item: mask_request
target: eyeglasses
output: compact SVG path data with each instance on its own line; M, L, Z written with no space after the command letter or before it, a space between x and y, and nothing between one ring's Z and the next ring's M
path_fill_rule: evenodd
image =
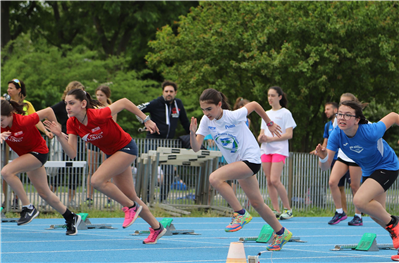
M352 115L348 114L337 113L336 116L337 118L341 119L348 120L352 117L356 117L356 115Z
M12 81L18 84L20 87L21 89L21 84L19 80L17 79L13 79Z

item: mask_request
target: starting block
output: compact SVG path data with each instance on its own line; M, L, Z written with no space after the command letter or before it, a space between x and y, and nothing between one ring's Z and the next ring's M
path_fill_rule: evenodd
M169 236L181 234L198 235L200 234L195 233L194 230L176 230L176 229L172 222L173 222L173 219L169 218L165 218L160 221L160 224L167 230L164 236ZM150 231L148 230L136 230L132 235L134 236L139 235L146 234L150 234Z
M0 223L14 223L18 222L18 219L20 218L7 218L3 211L3 207L0 207Z
M371 233L365 233L358 244L339 245L335 245L334 249L330 249L333 251L349 250L370 251L388 250L394 249L393 244L382 244L378 245L376 239L377 234Z
M266 224L266 225L263 226L258 237L243 237L239 238L239 242L251 242L266 243L270 243L272 240L272 236L273 238L274 231L271 227L271 226ZM290 242L296 242L305 243L308 241L304 241L299 238L301 237L294 237L293 235L289 241Z
M80 213L77 215L80 215L82 219L82 220L78 227L78 230L99 229L115 229L117 228L113 228L111 224L92 224L88 217L88 213ZM45 230L50 230L62 228L66 228L66 224L62 224L64 225L50 225L50 227Z

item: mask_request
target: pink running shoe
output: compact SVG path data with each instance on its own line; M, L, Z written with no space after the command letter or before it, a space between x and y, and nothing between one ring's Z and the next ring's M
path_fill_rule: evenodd
M143 242L143 244L156 244L158 239L162 237L166 232L167 231L166 228L163 227L161 223L161 228L158 230L154 230L153 228L149 228L150 232L150 234Z
M138 204L135 201L135 207L134 207L130 209L127 207L123 207L122 209L125 213L125 219L123 223L123 228L126 228L133 224L134 222L137 218L142 209L142 207Z

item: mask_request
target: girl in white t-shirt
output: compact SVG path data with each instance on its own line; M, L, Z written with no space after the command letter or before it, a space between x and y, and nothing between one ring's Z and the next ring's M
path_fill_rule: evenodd
M262 165L267 181L268 191L276 217L280 219L288 219L292 218L292 210L289 203L287 192L280 179L286 157L289 157L289 149L288 140L292 138L293 134L293 129L297 126L290 111L286 109L287 101L286 95L281 88L277 86L269 87L268 94L268 101L272 109L266 112L272 121L280 126L282 130L282 133L280 137L273 136L267 128L268 124L263 120L262 121L260 135L258 136L258 140L261 145L261 157ZM280 212L278 201L279 195L281 199L284 207L283 213Z
M191 119L190 132L190 141L192 149L196 152L199 151L205 136L211 134L217 146L222 153L228 163L210 174L209 180L211 185L220 193L235 211L231 222L225 229L226 232L232 232L240 230L243 226L251 221L252 217L241 205L236 196L231 186L225 181L230 180L237 180L246 194L251 204L263 219L273 228L276 233L273 243L265 247L269 250L280 250L285 243L291 238L292 233L283 227L276 218L271 210L264 202L259 189L259 184L255 175L260 169L260 152L256 139L245 123L248 114L255 111L268 123L269 130L276 136L280 136L280 127L272 122L263 109L257 102L250 102L240 109L233 111L228 110L229 108L226 97L219 91L212 89L205 89L200 97L200 106L204 114L198 129L197 120L193 116Z

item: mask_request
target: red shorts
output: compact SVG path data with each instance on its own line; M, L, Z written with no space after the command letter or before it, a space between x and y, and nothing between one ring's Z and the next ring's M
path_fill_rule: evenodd
M285 163L286 156L278 154L263 154L262 153L261 158L262 163L270 162L273 163L281 162Z

